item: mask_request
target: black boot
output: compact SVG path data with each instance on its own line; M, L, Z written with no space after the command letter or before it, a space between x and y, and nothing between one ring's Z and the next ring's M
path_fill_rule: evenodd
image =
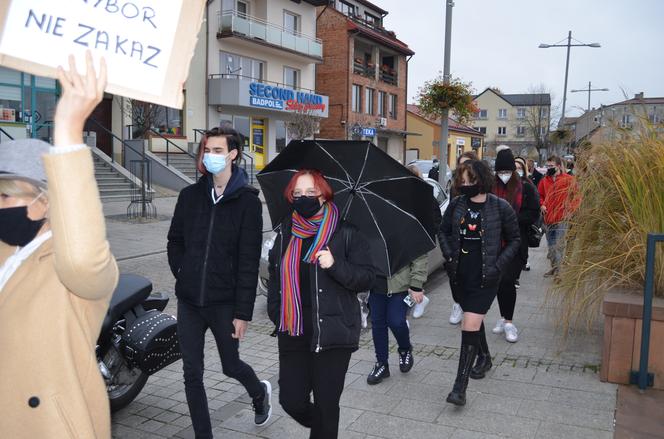
M477 346L463 343L461 348L457 376L452 390L445 401L460 406L464 406L466 403L466 391L468 384L470 374L470 370L475 360L477 354L478 348Z
M489 352L479 352L477 356L477 360L474 367L473 366L470 372L470 378L476 379L480 379L484 378L486 374L492 367L492 363L491 356Z
M388 363L376 362L374 367L370 374L368 375L367 379L367 383L371 385L377 384L381 382L384 378L388 378L390 375L389 367Z
M482 323L479 333L480 342L476 362L470 373L470 378L475 379L480 379L484 378L486 374L492 367L491 355L489 351L488 344L486 338L484 324Z
M406 373L411 370L414 363L414 359L412 353L412 349L403 350L399 349L398 351L399 355L399 364L401 373Z

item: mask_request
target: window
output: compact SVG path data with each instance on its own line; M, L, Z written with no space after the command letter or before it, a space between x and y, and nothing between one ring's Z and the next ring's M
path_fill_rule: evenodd
M249 15L249 6L247 2L243 1L237 1L236 5L237 15L241 17L245 17Z
M300 16L291 12L284 10L284 27L286 31L290 33L295 35L299 34L300 30L301 20Z
M339 1L339 11L348 16L354 16L356 15L355 10L355 6L342 0L343 1Z
M182 136L183 120L182 121L183 114L182 110L136 100L132 100L132 123L133 131L132 136L135 138L143 136L147 133L152 134L150 130L151 129L163 135Z
M517 136L525 136L525 127L523 126L518 126L517 129Z
M476 128L480 133L485 134L486 134L487 130L487 128L485 127L478 127Z
M289 67L284 67L284 84L292 88L299 88L300 82L300 71Z
M650 114L648 118L650 123L655 124L657 124L659 120L657 115L656 112L652 112L654 113Z
M480 109L477 114L476 117L479 119L487 119L488 115L488 111L485 109Z
M507 109L499 109L498 112L498 119L507 119Z
M21 122L22 105L21 72L2 67L0 67L0 82L4 85L0 85L0 121L11 122Z
M354 84L352 88L352 111L357 113L361 112L361 96L362 88L360 85L356 85Z
M287 126L285 121L281 120L276 120L276 134L275 138L276 146L276 152L281 153L288 143L289 139L288 140Z
M376 26L380 26L380 18L374 15L367 12L365 12L365 21L372 25Z
M378 94L378 115L381 117L386 117L386 92L380 91Z
M375 90L371 88L366 88L365 91L365 106L366 114L372 115L375 113L374 104L374 100Z
M547 131L547 127L543 126L541 126L539 130L540 134L541 137L545 136Z
M545 107L540 107L540 116L541 118L545 118L548 117L548 109Z
M506 127L498 127L498 135L501 136L505 136L507 134L506 129Z
M526 116L526 108L517 108L517 119L524 119Z
M390 93L388 103L388 108L389 116L394 119L397 119L397 96Z
M262 61L222 51L220 54L220 58L221 74L227 78L232 78L242 76L258 80L263 80L265 72L265 63Z

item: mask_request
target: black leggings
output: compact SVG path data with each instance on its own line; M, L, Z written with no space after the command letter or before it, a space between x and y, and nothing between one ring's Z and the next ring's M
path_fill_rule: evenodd
M238 351L239 341L231 336L234 332L233 320L234 311L232 306L214 306L199 308L178 301L177 314L177 330L183 361L185 392L196 439L213 438L206 394L203 381L204 361L204 348L205 334L209 327L214 335L221 360L223 373L227 376L238 380L246 389L251 398L262 396L264 390L252 368L240 360Z
M351 349L333 349L317 353L311 352L311 336L291 337L285 334L279 334L279 401L284 410L296 421L306 427L311 429L310 438L319 439L337 439L340 409L339 404L352 351ZM310 400L313 391L313 404Z
M517 294L514 279L505 279L500 282L497 295L500 312L501 316L506 320L511 321L513 318Z

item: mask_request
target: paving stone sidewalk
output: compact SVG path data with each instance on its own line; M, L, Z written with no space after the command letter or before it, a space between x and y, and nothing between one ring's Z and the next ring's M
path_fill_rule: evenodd
M555 323L549 315L544 299L551 282L541 276L548 268L544 247L531 252L531 271L522 274L514 320L519 330L519 341L512 345L490 331L499 316L495 302L487 317L488 339L495 366L484 380L470 382L467 407L457 408L444 402L453 382L457 365L461 329L447 323L452 302L446 275L441 270L433 274L426 287L431 303L422 319L410 321L416 363L409 374L399 374L396 354L390 356L393 376L377 386L367 386L366 376L373 366L374 358L370 329L363 331L360 349L352 356L341 404L340 438L572 438L613 438L616 385L600 383L598 373L602 334L598 328L563 345L555 334ZM206 339L205 378L215 438L308 438L308 432L284 413L278 403L278 357L276 339L270 337L273 327L267 318L265 296L258 296L253 319L241 348L241 357L254 368L260 379L269 379L273 387L273 417L266 426L254 426L250 400L241 385L221 374L221 364L211 335ZM142 393L131 405L113 415L113 438L194 438L182 382L181 361L151 376ZM157 290L173 293L174 282L168 266L165 251L168 220L145 224L108 220L109 239L122 271L144 275L152 280ZM159 215L171 216L175 198L158 199ZM108 215L120 214L126 207L115 203L104 206ZM174 297L166 311L175 315L176 303Z

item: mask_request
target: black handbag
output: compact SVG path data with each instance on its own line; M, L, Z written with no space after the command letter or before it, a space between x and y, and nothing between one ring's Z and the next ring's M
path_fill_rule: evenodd
M177 321L174 317L156 310L151 310L137 317L124 332L122 336L126 358L135 366L145 373L150 375L165 367L181 358L181 353L177 333Z
M541 240L544 233L541 217L540 219L529 227L527 235L528 245L529 248L539 248Z

